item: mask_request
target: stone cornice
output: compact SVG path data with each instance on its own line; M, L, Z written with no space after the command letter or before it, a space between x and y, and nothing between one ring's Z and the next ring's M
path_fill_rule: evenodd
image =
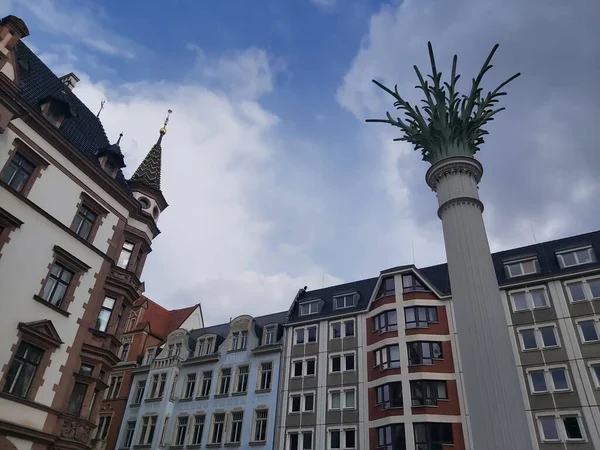
M463 172L467 173L473 177L478 184L483 174L483 168L480 162L471 157L456 156L443 159L432 165L428 170L426 174L426 181L432 190L436 191L440 180L444 177L450 174Z

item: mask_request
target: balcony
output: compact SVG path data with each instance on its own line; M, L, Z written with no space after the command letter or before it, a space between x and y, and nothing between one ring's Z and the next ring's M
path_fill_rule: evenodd
M153 369L159 369L177 366L184 360L178 355L174 355L163 359L156 359L152 362L151 367Z

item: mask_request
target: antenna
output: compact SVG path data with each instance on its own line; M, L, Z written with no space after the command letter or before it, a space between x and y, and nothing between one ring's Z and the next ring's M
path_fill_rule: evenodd
M532 223L533 222L529 221L530 228L533 236L534 242L536 244L538 243L536 237L533 227Z
M414 245L414 241L412 238L411 241L412 255L413 265L417 266L416 265L415 258Z
M99 118L100 115L104 107L104 105L106 101L104 99L102 100L101 101L101 105L96 117Z
M322 288L324 288L325 272L324 267L322 270Z

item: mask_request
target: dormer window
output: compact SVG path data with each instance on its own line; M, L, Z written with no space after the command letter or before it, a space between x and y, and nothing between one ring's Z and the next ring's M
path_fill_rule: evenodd
M70 116L68 106L63 102L59 100L55 99L50 99L41 104L41 111L45 118L56 127L59 128L66 117Z
M574 249L558 252L556 254L561 269L584 264L595 262L596 260L594 252L591 246L586 247Z
M213 353L214 338L212 337L205 337L207 338L202 338L198 340L197 347L197 355L200 356L208 355Z
M318 313L319 307L319 300L300 304L300 315L302 316L314 314Z
M387 296L395 295L395 284L394 277L392 276L383 279L378 293L378 298L382 297Z
M265 327L264 332L263 341L263 345L269 345L274 344L275 340L275 326L267 326L269 327Z
M355 294L348 294L337 297L334 298L335 309L341 309L355 307L358 299L358 294L354 293Z
M540 272L540 267L539 262L537 257L529 257L531 258L526 258L509 262L505 262L504 266L507 277L511 278L521 276L538 273Z
M244 332L235 332L232 334L231 349L233 351L238 350L242 350L246 349L247 345L247 340L248 334L245 330Z
M403 292L427 291L430 289L426 288L418 278L412 274L406 274L402 276Z

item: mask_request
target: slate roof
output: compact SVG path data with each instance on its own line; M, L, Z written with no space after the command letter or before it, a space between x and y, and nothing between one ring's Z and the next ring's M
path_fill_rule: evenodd
M69 142L94 163L100 166L95 153L101 149L109 147L110 143L100 120L84 104L74 93L69 90L51 70L35 54L25 43L19 40L15 48L18 76L20 84L22 98L34 109L39 108L40 103L44 98L52 97L60 99L66 103L72 113L70 117L65 118L58 130ZM129 191L129 187L120 169L115 179L123 188Z
M138 182L157 190L161 190L161 168L162 148L161 147L160 140L153 146L140 165L136 170L128 182L133 183Z

